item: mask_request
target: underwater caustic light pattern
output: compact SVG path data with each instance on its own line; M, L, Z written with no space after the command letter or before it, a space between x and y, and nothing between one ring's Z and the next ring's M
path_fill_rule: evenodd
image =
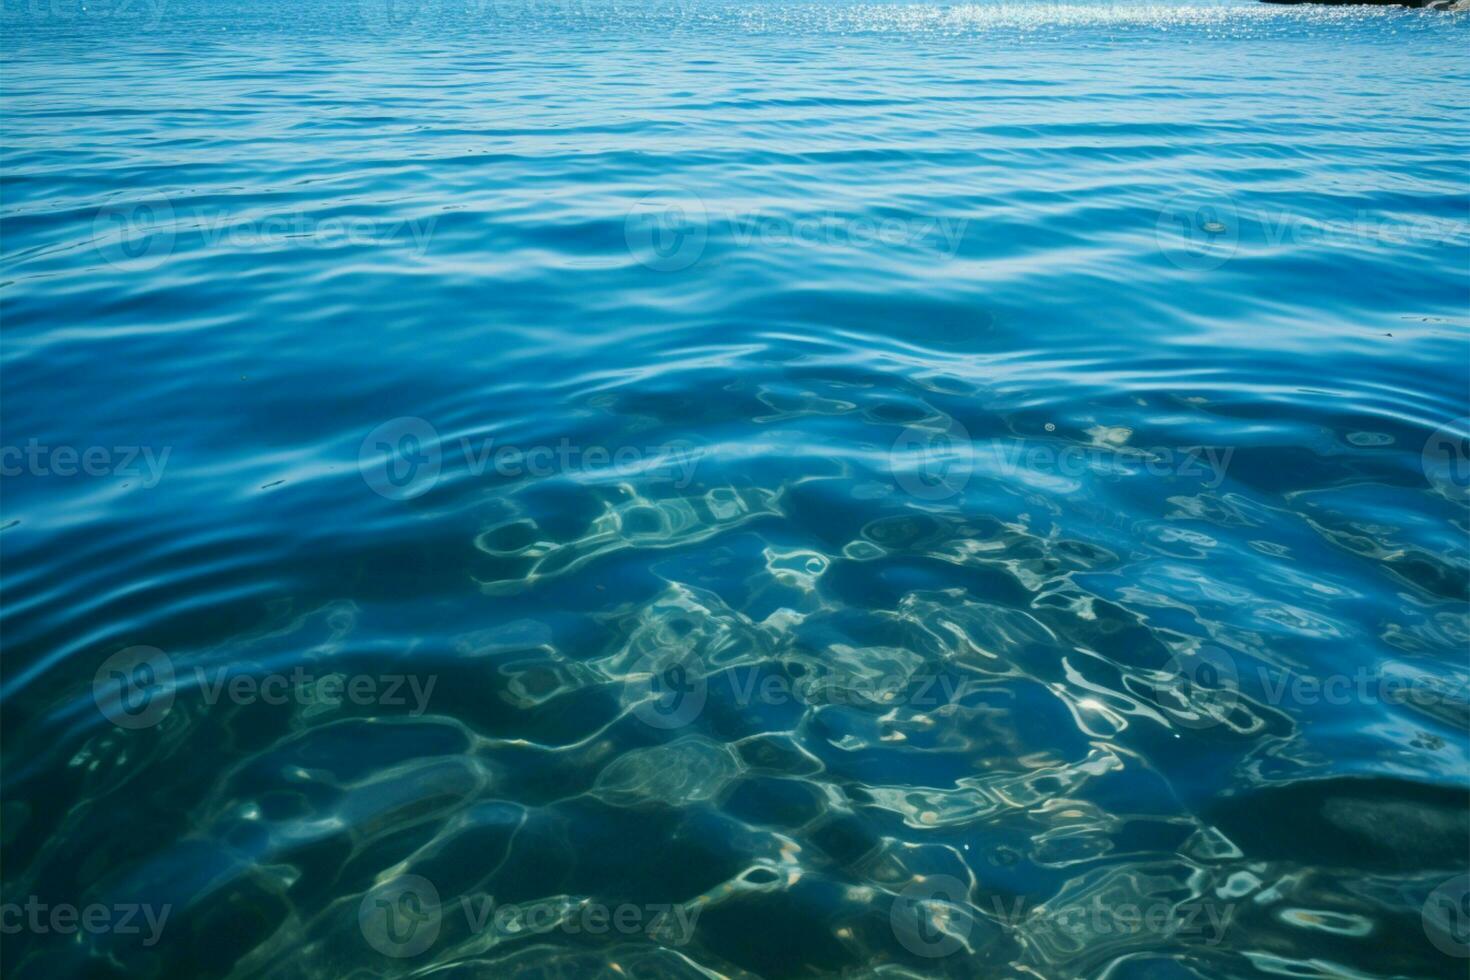
M335 980L402 977L1464 978L1470 935L1470 15L1433 11L1224 2L907 3L621 0L5 0L0 418L0 972L9 980L121 977Z

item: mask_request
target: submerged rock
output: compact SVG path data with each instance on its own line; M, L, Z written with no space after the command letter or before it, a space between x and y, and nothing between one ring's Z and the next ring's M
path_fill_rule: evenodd
M1463 867L1466 843L1470 838L1470 795L1462 790L1385 778L1337 777L1264 786L1218 802L1204 813L1205 820L1219 829L1252 859L1303 861L1322 865L1401 872Z

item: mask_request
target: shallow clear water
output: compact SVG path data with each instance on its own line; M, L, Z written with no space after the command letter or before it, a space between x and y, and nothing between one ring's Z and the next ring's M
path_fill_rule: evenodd
M1463 976L1470 911L1467 419L1470 414L1470 17L1429 12L1226 3L401 2L5 1L3 406L3 955L7 977L746 976ZM88 929L52 916L100 907Z

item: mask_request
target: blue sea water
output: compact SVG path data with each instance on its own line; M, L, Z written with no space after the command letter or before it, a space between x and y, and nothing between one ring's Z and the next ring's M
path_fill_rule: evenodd
M1220 2L865 3L770 0L4 0L0 458L0 957L6 977L1248 977L1464 977L1470 933L1470 16L1429 11Z

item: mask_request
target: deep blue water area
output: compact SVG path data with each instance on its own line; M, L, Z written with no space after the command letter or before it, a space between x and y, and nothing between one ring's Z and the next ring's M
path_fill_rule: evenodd
M0 188L0 959L5 977L985 977L990 978L1465 977L1470 915L1470 14L1226 1L871 3L768 0L4 0Z

